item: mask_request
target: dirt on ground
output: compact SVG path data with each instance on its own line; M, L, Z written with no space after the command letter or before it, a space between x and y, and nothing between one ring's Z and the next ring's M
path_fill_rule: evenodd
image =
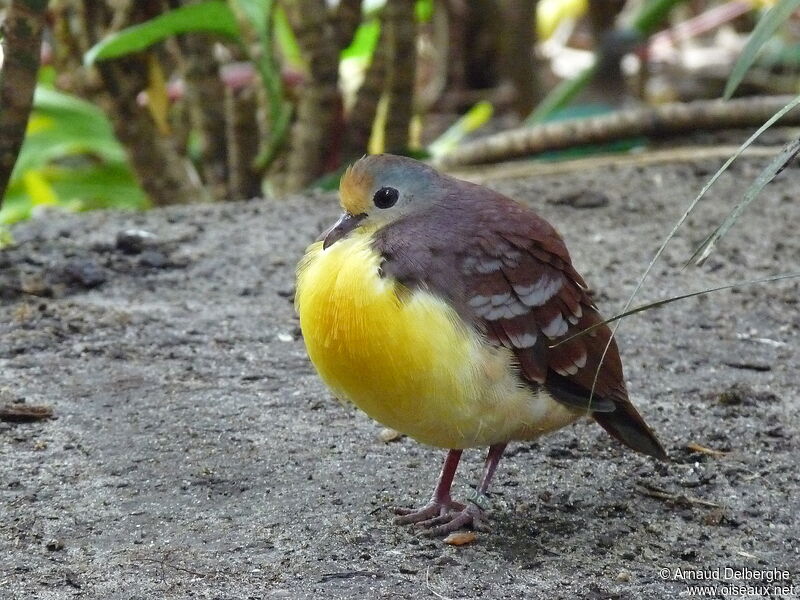
M626 320L618 334L631 396L668 449L673 461L663 464L623 448L589 419L538 441L511 445L492 489L494 531L465 546L451 546L392 523L392 507L420 505L428 499L444 453L406 438L384 443L379 425L330 396L307 360L293 307L294 268L304 249L339 214L334 193L302 197L161 209L142 214L103 212L79 215L48 214L12 229L16 245L0 252L0 405L53 407L51 420L0 423L0 597L4 599L97 599L528 598L666 599L688 594L691 582L716 585L716 597L749 597L729 591L736 585L800 586L800 400L798 396L800 288L797 280L746 287L672 304ZM603 313L618 312L662 238L725 157L648 164L599 162L549 175L479 176L487 184L533 206L562 232ZM800 170L796 163L777 177L702 268L680 269L693 250L731 208L770 157L741 158L710 192L656 267L639 301L800 269ZM467 451L454 489L463 498L478 478L484 451ZM719 570L693 576L687 569Z

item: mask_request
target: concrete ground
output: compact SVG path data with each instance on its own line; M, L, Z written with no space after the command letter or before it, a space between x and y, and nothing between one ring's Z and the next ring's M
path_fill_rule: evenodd
M751 574L699 576L709 584L759 583L751 573L790 573L772 584L800 585L800 399L798 395L800 308L797 280L753 286L688 300L627 319L619 335L631 396L668 448L674 461L664 465L622 448L589 420L532 443L512 445L499 470L492 494L494 531L461 548L416 536L413 530L393 524L390 507L418 505L428 498L444 453L407 439L383 443L377 423L332 399L308 363L292 305L294 267L306 246L338 213L334 194L288 199L172 208L141 214L50 215L14 228L17 246L0 252L0 404L50 405L55 419L31 423L0 423L0 596L4 599L99 598L103 599L418 598L561 598L670 599L688 591L683 569L749 568ZM489 179L489 184L535 208L561 230L601 309L609 315L620 308L662 238L722 159L589 167L556 174ZM741 159L709 194L657 266L640 300L795 270L800 266L800 171L795 164L771 183L703 268L678 272L694 246L719 222L769 158ZM457 477L456 493L462 497L478 477L483 452L470 451ZM131 229L147 231L153 238L119 235ZM718 452L692 451L692 443Z

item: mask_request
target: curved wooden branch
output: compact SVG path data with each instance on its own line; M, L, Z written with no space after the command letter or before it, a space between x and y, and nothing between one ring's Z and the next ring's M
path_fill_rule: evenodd
M668 104L659 106L621 110L608 115L577 120L556 122L525 128L513 129L485 137L463 145L442 159L445 166L494 163L551 151L589 144L604 143L637 136L661 137L699 130L750 127L762 124L792 100L791 96L743 98L729 101L715 100ZM800 107L785 115L779 124L800 124Z

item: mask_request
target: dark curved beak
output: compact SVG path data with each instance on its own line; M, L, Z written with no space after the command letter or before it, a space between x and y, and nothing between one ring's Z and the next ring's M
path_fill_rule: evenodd
M335 224L322 235L324 239L323 244L323 249L326 249L344 237L356 228L367 215L365 212L357 215L353 215L349 213L344 213Z

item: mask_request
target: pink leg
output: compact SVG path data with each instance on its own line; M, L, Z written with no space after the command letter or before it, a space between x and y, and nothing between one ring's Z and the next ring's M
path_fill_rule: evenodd
M478 494L485 495L493 478L499 463L502 457L507 444L503 443L504 444L496 444L490 447L487 455L481 480L478 490Z
M401 515L396 519L396 523L401 524L417 523L447 514L455 510L462 510L465 505L452 501L450 493L453 480L462 454L462 450L450 450L444 462L432 497L426 505L419 509L395 508L396 514Z
M455 470L455 464L449 473L447 469L451 457L449 454L433 499L429 504L418 511L407 513L407 517L401 517L397 522L404 523L415 523L419 526L427 529L429 534L433 536L439 536L446 535L468 525L477 530L486 531L490 529L485 513L488 509L489 503L486 493L490 485L506 446L502 443L491 446L488 452L479 486L470 496L466 505L461 505L450 500L449 492ZM446 482L446 504L436 503L437 494L439 494L446 474L450 475ZM414 519L405 520L413 514ZM455 461L457 465L460 451Z

